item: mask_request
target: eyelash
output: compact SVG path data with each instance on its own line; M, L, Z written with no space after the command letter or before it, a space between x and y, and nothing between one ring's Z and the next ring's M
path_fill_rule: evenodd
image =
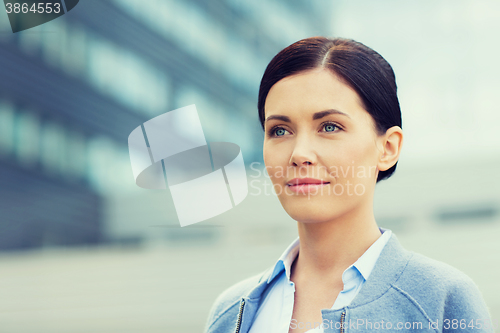
M275 134L276 130L281 129L287 130L286 129L278 125L276 126L275 126L269 130L269 136L274 137L280 137L284 135L279 136L276 136ZM321 124L322 128L323 128L328 125L332 125L337 128L337 129L342 130L341 126L337 125L336 123L330 122L326 122ZM333 133L337 131L331 131L329 132L325 132L328 133Z

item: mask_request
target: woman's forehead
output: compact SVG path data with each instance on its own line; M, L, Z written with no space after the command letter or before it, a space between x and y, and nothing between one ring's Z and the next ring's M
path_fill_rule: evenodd
M365 112L360 98L356 91L346 84L329 70L323 69L319 69L303 72L287 77L277 82L270 90L267 96L265 104L265 118L275 114L286 114L292 116L303 116L312 115L317 112L334 109L351 116L351 119L355 118L357 112Z

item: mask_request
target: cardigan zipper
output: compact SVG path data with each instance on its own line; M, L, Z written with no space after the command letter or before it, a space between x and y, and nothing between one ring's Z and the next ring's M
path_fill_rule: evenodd
M237 324L235 333L239 333L241 324L243 308L245 303L245 301L243 298L240 304L240 307L237 320Z
M344 326L344 322L346 313L346 310L344 309L341 315L340 328L340 332L343 333L345 332Z

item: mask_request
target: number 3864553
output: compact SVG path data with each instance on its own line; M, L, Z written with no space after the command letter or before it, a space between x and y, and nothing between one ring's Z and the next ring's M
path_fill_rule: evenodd
M7 14L14 13L16 14L21 13L32 13L41 14L45 13L49 14L53 13L57 14L61 12L61 3L35 3L30 6L29 4L25 3L19 4L21 3L5 3Z

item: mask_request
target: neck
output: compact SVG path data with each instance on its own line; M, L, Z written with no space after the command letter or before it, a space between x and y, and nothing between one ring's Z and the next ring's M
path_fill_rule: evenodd
M354 209L331 221L314 223L306 223L298 222L298 231L300 239L299 253L292 267L292 277L296 278L320 281L324 279L328 280L333 278L339 279L343 271L357 260L381 235L373 214L373 209L371 205L366 205L366 209Z

